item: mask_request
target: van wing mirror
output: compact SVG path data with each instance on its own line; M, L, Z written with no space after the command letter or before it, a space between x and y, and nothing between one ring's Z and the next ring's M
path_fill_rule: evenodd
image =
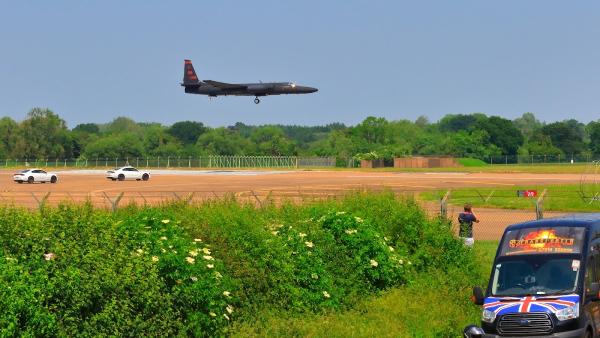
M480 286L475 286L473 289L472 302L477 305L483 305L484 301L484 296L483 291Z
M599 296L600 290L600 283L594 282L592 282L587 292L587 296L589 300L594 300L592 301L599 300L600 298L600 294Z

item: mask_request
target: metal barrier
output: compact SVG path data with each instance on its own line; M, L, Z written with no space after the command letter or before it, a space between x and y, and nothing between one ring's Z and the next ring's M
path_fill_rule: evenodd
M118 167L128 165L143 168L291 168L314 167L336 167L336 157L309 157L287 156L207 156L197 157L165 156L159 157L104 158L82 159L8 159L0 160L0 166L9 167L33 167L56 168L101 168Z

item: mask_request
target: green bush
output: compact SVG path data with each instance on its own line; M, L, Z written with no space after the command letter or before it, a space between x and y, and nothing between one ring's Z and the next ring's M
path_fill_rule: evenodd
M265 310L299 314L320 313L351 308L366 297L414 281L418 274L433 269L448 270L472 262L472 256L452 234L447 222L428 219L412 199L397 197L390 193L355 193L339 201L322 201L300 205L285 203L279 206L269 205L259 208L230 199L190 206L182 203L140 208L131 206L114 213L94 209L88 205L63 205L57 208L47 208L38 213L12 207L0 208L0 309L0 336L177 336L217 336L229 334L232 321L252 322Z

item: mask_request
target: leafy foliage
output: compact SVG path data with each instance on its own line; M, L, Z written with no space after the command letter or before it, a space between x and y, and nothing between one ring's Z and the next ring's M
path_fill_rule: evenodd
M64 205L54 209L46 208L39 214L12 207L0 208L0 307L0 336L10 336L216 336L229 334L232 322L243 321L254 322L263 310L302 314L351 308L367 296L406 284L428 269L435 268L444 271L469 262L473 257L452 234L447 223L427 219L414 202L387 194L352 194L342 201L326 201L302 205L266 206L260 209L231 200L216 201L194 206L177 203L155 208L128 207L112 213L85 206Z
M498 116L488 116L482 113L447 115L433 124L423 117L418 117L415 121L403 120L390 121L384 118L369 116L355 126L348 126L338 123L321 126L270 125L252 126L239 122L232 126L211 128L200 122L190 121L177 122L170 126L164 126L158 123L140 123L125 117L119 117L106 124L85 123L68 130L64 121L49 109L33 108L25 120L18 123L9 118L0 119L0 158L70 158L77 157L94 158L157 157L192 157L208 155L315 156L336 156L340 165L345 165L350 158L358 158L362 154L376 154L388 164L394 157L417 155L450 155L488 160L490 156L507 155L555 155L600 154L597 148L598 131L597 122L590 122L587 126L574 120L568 120L546 124L536 119L535 115L529 112L512 121Z

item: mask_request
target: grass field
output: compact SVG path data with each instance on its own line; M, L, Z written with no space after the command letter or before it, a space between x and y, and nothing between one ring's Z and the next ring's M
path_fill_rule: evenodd
M552 174L583 174L591 168L591 164L580 163L576 164L532 164L510 165L499 164L480 166L466 166L456 167L434 168L387 168L363 169L361 170L384 171L417 172L443 172L490 173L529 173ZM359 169L358 167L353 170Z
M484 207L514 209L527 209L531 210L535 209L535 203L538 198L526 198L517 196L517 190L537 190L539 196L546 189L546 193L543 204L544 210L551 211L568 211L595 212L600 211L600 199L593 197L600 192L600 185L590 184L580 185L521 186L509 187L483 188L462 188L451 191L450 203L457 205L461 205L465 203L469 203L476 207ZM434 192L422 192L421 197L426 200L439 200L447 191L436 191Z

